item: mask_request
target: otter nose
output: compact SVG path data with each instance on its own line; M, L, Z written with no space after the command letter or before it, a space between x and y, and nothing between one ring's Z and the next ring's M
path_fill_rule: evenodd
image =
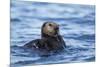
M56 27L55 26L55 30L58 30L60 28Z

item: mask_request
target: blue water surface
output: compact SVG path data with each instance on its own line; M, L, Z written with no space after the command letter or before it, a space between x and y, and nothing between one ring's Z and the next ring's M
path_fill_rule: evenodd
M88 62L95 61L95 6L93 5L88 5L70 4L64 4L48 3L40 2L16 1L11 1L11 65L12 67L30 65L47 64L64 63ZM60 33L64 39L65 43L66 41L66 46L67 46L65 50L60 52L60 53L55 54L48 56L41 56L34 51L22 48L24 47L21 47L30 41L36 39L40 39L41 37L41 28L42 24L46 21L52 21L60 25Z

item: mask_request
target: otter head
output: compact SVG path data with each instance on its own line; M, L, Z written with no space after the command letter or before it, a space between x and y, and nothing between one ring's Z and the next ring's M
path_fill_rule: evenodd
M59 25L53 22L45 22L42 27L41 33L42 31L42 37L48 36L52 37L56 37L59 33Z

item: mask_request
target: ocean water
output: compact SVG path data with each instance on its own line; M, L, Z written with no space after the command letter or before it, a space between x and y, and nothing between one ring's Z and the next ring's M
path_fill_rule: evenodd
M10 39L11 45L10 44L11 50L11 67L15 67L22 66L31 65L48 64L70 63L90 62L96 61L95 60L95 6L93 5L88 5L70 4L61 4L53 3L37 2L19 1L14 0L16 1L11 1L11 23L10 21L11 27L11 35ZM46 22L47 21L52 21L60 25L60 33L66 43L67 48L66 46L65 50L55 54L48 56L41 56L38 54L33 50L31 50L23 48L23 44L24 45L30 41L32 40L41 38L41 27L44 22Z

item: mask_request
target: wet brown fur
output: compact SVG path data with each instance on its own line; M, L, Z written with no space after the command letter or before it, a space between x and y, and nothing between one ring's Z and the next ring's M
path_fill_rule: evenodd
M66 47L65 44L65 43L59 32L59 25L53 22L46 22L42 25L41 32L41 39L37 39L30 42L25 45L26 46L31 48L42 49L49 51L56 50L64 49Z

